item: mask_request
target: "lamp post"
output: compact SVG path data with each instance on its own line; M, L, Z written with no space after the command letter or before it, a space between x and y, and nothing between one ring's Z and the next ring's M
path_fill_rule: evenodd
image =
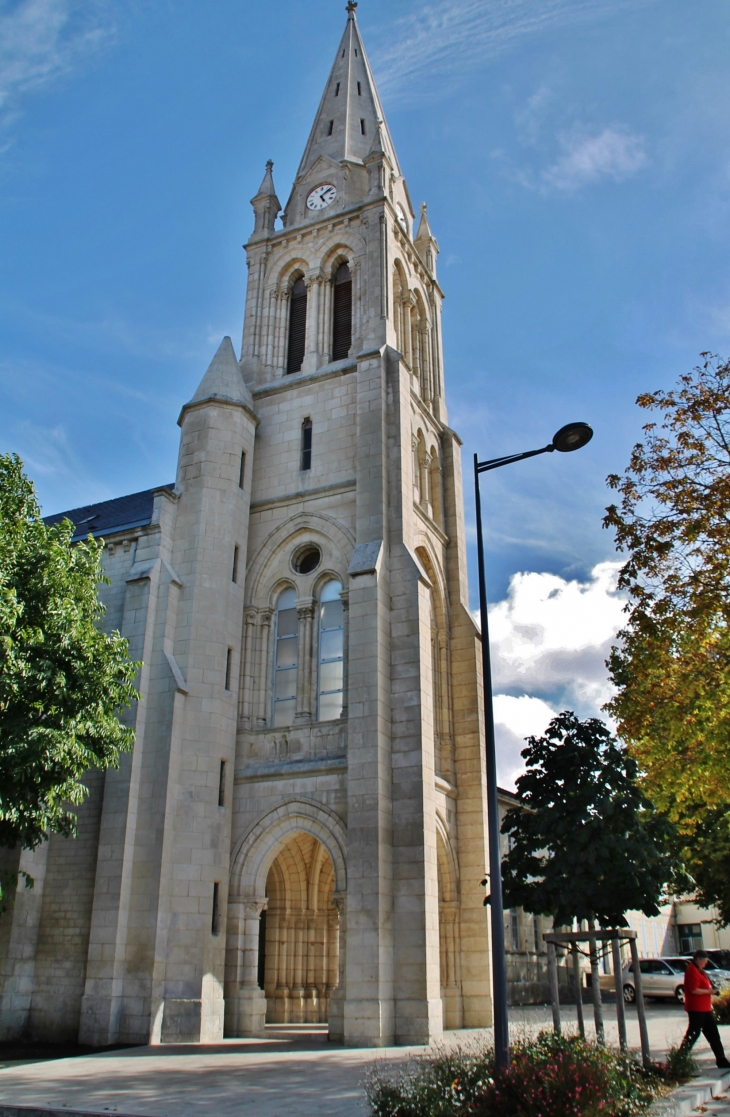
M482 462L474 454L474 470L479 589L484 699L488 820L489 877L492 939L492 974L496 1070L506 1069L509 1064L509 1042L507 1004L507 984L504 930L496 759L491 667L480 489L480 474L506 465L548 452L571 452L585 446L594 434L589 424L579 422L563 426L554 436L550 444L539 449Z

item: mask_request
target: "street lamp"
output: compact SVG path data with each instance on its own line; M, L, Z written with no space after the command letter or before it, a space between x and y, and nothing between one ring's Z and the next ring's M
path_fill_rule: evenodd
M500 849L495 737L490 652L479 474L547 452L571 452L585 446L593 436L592 428L586 423L579 422L565 425L557 431L549 445L536 450L480 462L475 453L474 462L478 566L483 675L488 817L488 834L492 944L493 1004L496 1070L503 1070L509 1066L509 1041L507 1007L507 987Z

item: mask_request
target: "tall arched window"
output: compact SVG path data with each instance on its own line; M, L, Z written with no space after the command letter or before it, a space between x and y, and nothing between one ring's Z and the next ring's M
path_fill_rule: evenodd
M326 583L320 596L319 625L318 720L323 721L335 720L341 716L343 704L344 626L344 611L341 598L342 588L340 582L332 580Z
M293 373L301 370L305 352L307 305L307 290L304 280L300 278L294 284L291 290L290 299L287 363L287 373Z
M347 264L343 263L337 269L334 279L333 310L332 361L347 358L352 342L352 282L350 270Z
M282 592L277 603L276 622L276 639L274 673L274 726L287 726L293 724L296 708L297 675L298 663L298 615L296 607L296 591L291 587Z

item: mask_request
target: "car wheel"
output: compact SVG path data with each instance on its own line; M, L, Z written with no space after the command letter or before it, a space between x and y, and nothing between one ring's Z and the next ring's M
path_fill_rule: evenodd
M684 1004L685 1000L684 988L680 984L675 991L675 995L676 999L680 1004Z
M623 997L625 1002L629 1004L635 1003L636 994L634 986L630 984L626 984L623 988Z

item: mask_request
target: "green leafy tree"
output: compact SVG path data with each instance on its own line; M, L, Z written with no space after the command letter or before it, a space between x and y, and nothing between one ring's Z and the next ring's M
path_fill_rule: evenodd
M73 835L77 818L69 807L80 804L88 792L81 779L89 769L117 766L119 751L133 748L133 730L120 722L117 714L137 697L134 682L139 666L129 660L127 641L117 632L105 634L99 626L105 611L98 598L98 586L103 580L101 563L102 543L90 539L72 546L73 525L68 520L51 527L44 525L33 487L16 455L0 455L0 846L34 848L51 832Z
M637 402L641 408L658 413L659 420L644 425L645 440L634 447L626 473L607 478L621 500L607 509L604 526L615 529L617 546L628 554L618 584L629 593L628 619L607 663L617 692L607 707L639 764L648 796L676 824L683 860L698 884L702 902L718 904L726 921L730 918L730 790L727 783L730 764L730 363L705 353L703 364L680 378L677 390L640 395Z
M507 811L501 830L510 837L510 850L503 863L503 886L506 906L519 906L535 914L551 915L557 925L571 924L573 919L598 921L604 927L625 925L625 911L640 910L649 916L658 914L663 888L674 872L674 863L666 848L670 825L653 811L636 783L637 765L600 719L579 720L573 712L567 710L553 719L542 737L529 737L523 755L527 771L517 779L517 791L523 806Z

